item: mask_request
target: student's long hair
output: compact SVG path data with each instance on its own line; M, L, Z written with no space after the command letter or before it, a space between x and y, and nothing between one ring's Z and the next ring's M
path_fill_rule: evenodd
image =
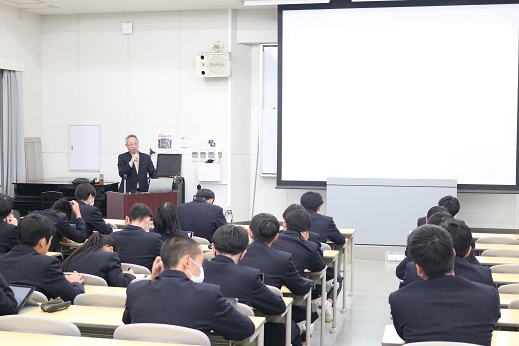
M154 226L157 233L164 234L175 234L177 230L180 230L180 226L178 220L178 218L175 206L169 202L165 202L159 207L153 221Z
M65 259L61 265L61 269L65 272L70 262L80 257L85 256L89 257L93 253L102 249L105 245L112 246L115 253L118 253L118 248L116 243L113 237L109 235L104 235L98 232L94 232L87 240L85 243L72 252L72 254Z

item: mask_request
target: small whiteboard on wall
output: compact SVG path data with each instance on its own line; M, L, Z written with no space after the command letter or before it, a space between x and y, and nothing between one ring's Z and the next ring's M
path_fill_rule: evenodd
M102 146L101 125L69 125L69 170L82 171L102 171L102 154L101 150Z

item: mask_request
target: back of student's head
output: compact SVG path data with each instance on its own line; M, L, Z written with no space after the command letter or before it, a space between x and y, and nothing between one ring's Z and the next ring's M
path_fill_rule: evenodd
M1 193L0 194L0 219L4 219L10 214L13 209L13 202L12 198L8 195Z
M242 253L247 247L249 243L249 238L247 232L243 227L230 224L228 224L218 228L215 232L212 239L213 245L218 253L219 254L232 255L236 255Z
M445 196L441 198L438 202L438 205L447 208L449 212L453 217L459 212L460 208L460 204L457 198L449 195L450 196Z
M56 211L57 213L61 213L65 214L66 218L70 220L72 213L72 207L69 201L68 201L64 198L62 198L58 200L53 204L52 209Z
M82 183L77 186L75 192L75 196L77 200L79 200L84 201L88 199L89 195L91 195L94 197L96 196L96 192L95 187L88 183Z
M62 270L65 271L67 270L69 263L79 257L86 256L90 256L93 252L97 251L102 250L104 246L109 246L113 248L113 252L117 253L119 252L117 244L115 240L112 236L102 234L98 232L94 232L87 240L86 242L75 250L65 259L61 265Z
M284 220L286 220L287 215L291 212L295 210L302 210L306 211L306 208L299 204L292 204L286 208L282 215Z
M266 243L270 243L276 236L279 233L280 227L279 223L277 219L274 215L266 213L260 213L253 217L249 226L252 233L255 241L258 241Z
M454 256L452 239L450 235L446 230L439 226L426 224L419 227L412 232L408 237L407 246L409 257L422 268L426 276L430 277L452 272L454 263Z
M307 211L299 210L295 210L287 215L286 220L286 226L287 230L291 230L295 231L302 232L308 231L311 227L311 217Z
M202 189L198 190L195 196L195 198L199 198L203 199L207 201L211 199L215 200L215 195L213 191L209 189Z
M312 211L317 211L320 206L324 203L323 199L320 193L311 191L305 193L301 196L300 201L301 205L307 210Z
M442 211L446 212L450 214L447 208L446 208L442 206L434 206L430 208L427 213L427 218L431 217L432 215L441 211Z
M149 207L142 203L136 203L130 208L129 213L129 217L130 221L141 221L146 218L148 217L152 217L154 215Z
M55 225L50 219L44 216L36 214L31 214L24 217L21 221L17 228L17 235L20 245L27 245L25 246L35 247L42 238L44 238L48 241L54 236L56 232Z
M168 239L162 246L160 254L162 261L164 265L165 269L170 269L175 268L179 265L181 258L187 255L194 261L197 256L202 252L200 245L194 240L188 237L181 235L175 235Z
M427 224L436 225L440 225L445 221L448 219L449 219L453 218L451 214L445 211L441 211L431 215L427 220Z
M456 256L464 258L467 254L470 248L473 239L471 231L469 227L463 221L452 218L445 221L441 226L450 234L452 238L453 246L456 252Z
M160 205L154 218L153 222L155 229L158 233L165 234L174 234L178 230L180 230L180 226L178 220L178 218L175 206L170 202L166 202Z

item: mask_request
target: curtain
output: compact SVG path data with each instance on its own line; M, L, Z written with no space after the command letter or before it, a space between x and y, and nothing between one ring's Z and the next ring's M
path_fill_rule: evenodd
M1 157L1 183L4 193L14 197L14 188L13 183L26 181L23 120L22 97L22 73L8 70L0 70L0 109L1 129L0 133Z

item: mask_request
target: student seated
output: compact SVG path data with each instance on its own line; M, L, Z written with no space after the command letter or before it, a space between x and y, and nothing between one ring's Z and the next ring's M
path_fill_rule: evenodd
M14 293L7 283L2 275L0 273L0 316L15 314L17 314L18 310L18 304Z
M345 238L339 231L334 222L332 217L319 214L319 213L324 202L320 193L310 191L303 194L300 199L301 205L309 212L311 219L311 226L309 230L311 232L319 233L321 242L325 242L329 240L336 244L341 245L345 244Z
M301 235L304 237L305 241L306 240L315 242L319 247L323 247L322 246L319 233L308 231ZM295 210L302 210L306 211L306 210L302 205L296 204L290 204L285 210L282 215L284 220L286 220L287 215L291 212ZM284 232L281 229L279 233L280 233Z
M175 206L170 202L164 202L158 209L153 221L155 228L149 230L152 233L156 233L160 234L164 242L171 237L178 234L188 236L187 232L181 230Z
M127 217L127 226L122 230L111 234L118 246L119 250L119 257L121 262L140 265L146 267L151 271L154 259L160 255L160 250L163 242L160 234L154 233L149 233L150 221L153 214L149 207L141 203L136 203L129 209L129 217Z
M113 231L112 227L105 222L100 211L94 204L96 193L95 187L88 183L78 184L75 191L75 195L80 211L82 217L86 225L86 233L89 238L93 233L93 231L108 235L112 233ZM75 218L73 217L70 222L75 224Z
M202 264L204 258L202 249L196 241L184 236L175 236L167 240L161 250L161 256L156 258L150 279L132 283L127 289L126 307L123 316L123 323L159 323L176 325L196 329L208 334L212 330L228 340L242 340L252 335L255 330L254 324L248 317L243 315L230 305L222 295L218 286L213 284L203 283L204 275Z
M112 236L96 232L88 238L87 242L72 252L64 261L60 266L64 272L76 271L80 273L84 273L98 276L102 278L107 282L108 286L123 287L127 287L135 278L133 270L123 271L118 254L118 248L116 243Z
M459 212L460 208L460 204L457 198L449 195L450 196L445 196L441 198L438 202L438 207L444 207L448 213L455 217L458 212ZM433 209L434 207L429 210L427 217L422 217L418 219L417 224L418 227L424 224L427 224L427 218L431 215L439 211L444 210L439 208L437 209Z
M9 252L14 246L19 244L17 238L16 227L18 223L16 218L12 215L13 209L13 202L12 198L8 195L0 193L0 254Z
M463 277L454 275L454 259L455 255L451 235L441 227L433 225L423 225L412 232L408 237L407 245L410 257L415 261L418 275L424 280L414 282L390 294L389 301L394 326L399 336L407 343L430 341L442 341L459 342L490 346L493 330L497 321L500 317L500 301L497 289L492 286L470 281Z
M55 251L61 240L64 237L76 242L83 243L87 239L85 222L82 217L79 205L76 201L68 201L63 198L54 203L51 209L47 209L43 211L34 211L30 214L35 214L44 216L50 219L55 225L56 233L52 240L49 251ZM76 227L72 226L69 221L71 219L72 211L75 215Z
M35 214L31 214L22 219L18 228L18 238L20 245L16 245L10 252L0 255L0 272L4 277L8 284L15 284L35 286L37 291L41 292L49 299L53 299L59 297L66 301L74 301L75 296L84 292L82 275L75 272L70 275L65 276L60 268L60 263L57 258L46 255L50 246L52 239L56 232L55 224L49 219L41 215Z

